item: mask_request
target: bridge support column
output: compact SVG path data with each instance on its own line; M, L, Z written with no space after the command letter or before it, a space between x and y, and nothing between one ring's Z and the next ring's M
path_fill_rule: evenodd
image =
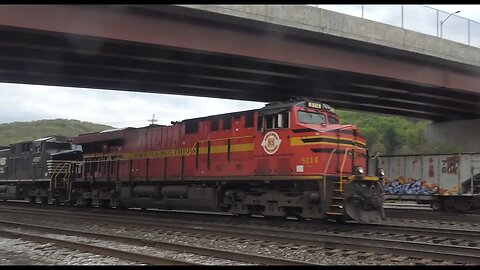
M480 152L480 119L474 119L470 120L455 121L440 123L434 123L428 126L425 131L427 140L433 143L439 143L452 146L458 148L459 151L464 152Z

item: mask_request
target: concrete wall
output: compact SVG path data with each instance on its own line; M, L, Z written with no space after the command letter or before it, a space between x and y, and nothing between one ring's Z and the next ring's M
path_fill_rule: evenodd
M416 32L398 27L327 10L304 5L180 5L180 6L238 17L245 18L327 34L334 36L358 40L399 49L407 51L431 56L476 66L480 66L480 48L475 47L429 35Z
M450 145L457 147L460 151L465 152L480 152L480 119L474 119L472 120L468 120L456 121L441 123L434 123L427 127L426 132L426 136L428 141L434 143L440 143Z

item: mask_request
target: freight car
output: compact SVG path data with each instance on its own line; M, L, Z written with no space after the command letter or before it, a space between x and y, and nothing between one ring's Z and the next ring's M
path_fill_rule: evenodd
M480 153L459 153L455 154L404 155L394 156L380 156L377 160L378 164L371 163L372 167L376 166L380 166L385 169L384 187L387 200L400 200L415 201L420 204L431 204L432 208L436 210L453 211L465 212L471 209L480 207Z
M72 138L72 149L83 149L83 159L79 162L74 156L50 160L52 171L46 174L49 185L39 185L36 180L28 186L20 185L19 179L8 173L2 175L5 198L9 198L7 189L17 187L16 193L35 197L35 201L44 201L46 194L50 201L74 204L80 206L126 207L201 210L225 212L240 215L260 214L269 217L295 216L299 218L347 220L355 220L359 222L377 222L384 219L381 175L367 175L364 170L368 167L368 153L364 139L355 125L340 125L334 109L327 104L312 100L299 100L268 104L264 108L185 120L167 125L152 125L141 128L125 128L80 135Z

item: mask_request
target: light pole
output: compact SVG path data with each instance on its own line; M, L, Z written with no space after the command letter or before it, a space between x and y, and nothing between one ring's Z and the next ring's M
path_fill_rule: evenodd
M448 19L448 18L454 14L456 14L460 12L461 11L455 11L457 12L450 13L445 19L441 21L440 26L440 36L442 39L443 35L443 25Z

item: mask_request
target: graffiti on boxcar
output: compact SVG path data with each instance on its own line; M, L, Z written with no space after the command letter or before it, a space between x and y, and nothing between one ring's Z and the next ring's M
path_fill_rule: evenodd
M442 160L442 172L444 173L453 174L457 174L458 169L460 160L460 158L458 155L454 155L452 156Z
M392 181L387 182L384 187L385 194L390 195L429 195L438 194L439 188L437 185L426 182L428 181L418 179L408 178L406 181L403 177L399 177L399 178Z

